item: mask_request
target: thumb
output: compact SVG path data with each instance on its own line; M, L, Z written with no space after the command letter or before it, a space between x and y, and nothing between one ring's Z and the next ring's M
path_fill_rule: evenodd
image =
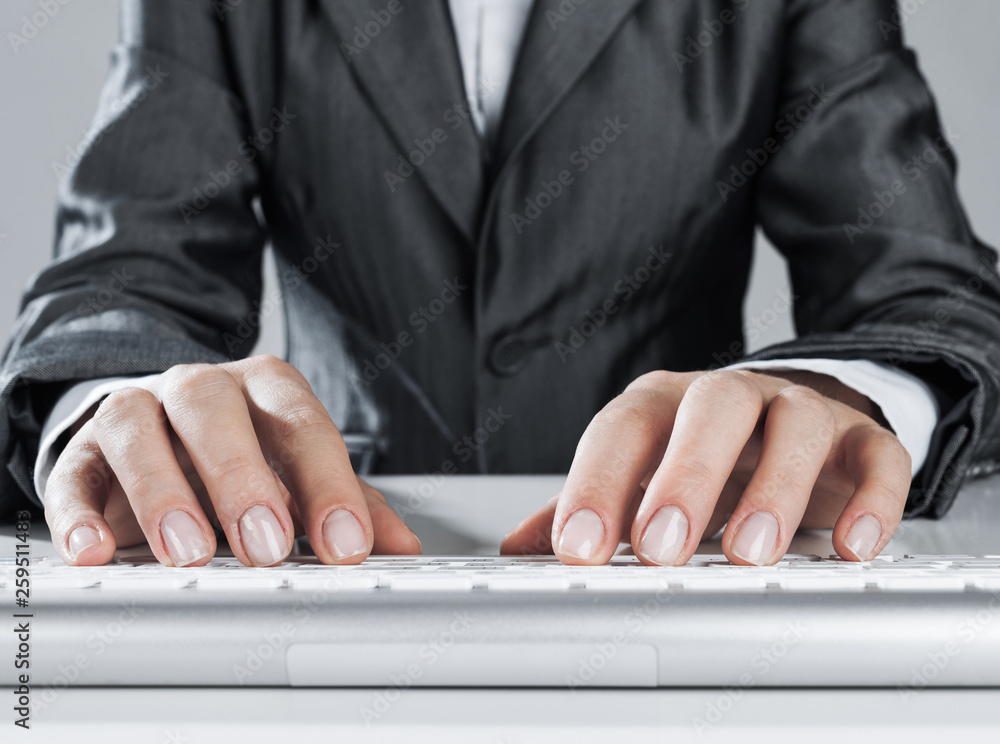
M551 538L553 520L559 497L558 493L546 505L539 509L521 522L504 537L500 547L500 554L505 555L553 554Z

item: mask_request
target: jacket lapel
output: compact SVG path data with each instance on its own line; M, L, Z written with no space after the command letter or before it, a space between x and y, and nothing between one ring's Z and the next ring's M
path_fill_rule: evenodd
M414 169L470 244L475 238L480 214L484 175L479 138L469 117L460 63L447 7L443 0L400 0L396 3L375 3L362 0L320 0L339 37L340 49L397 142L400 154L407 158L412 151L434 148ZM432 135L436 129L444 133L444 141L434 143ZM452 128L459 119L462 126ZM456 106L467 114L462 116Z
M517 155L618 30L621 24L642 0L590 0L579 5L569 0L535 0L513 74L503 117L496 156L498 183L508 165Z

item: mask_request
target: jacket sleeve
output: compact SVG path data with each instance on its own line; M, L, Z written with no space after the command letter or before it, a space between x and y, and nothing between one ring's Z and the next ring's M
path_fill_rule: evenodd
M55 260L30 281L0 372L0 513L22 506L24 496L38 505L31 480L42 422L56 399L74 380L158 372L180 363L227 361L247 354L256 337L254 302L261 293L261 256L265 235L252 205L258 190L258 162L242 146L250 131L246 112L227 75L222 27L209 2L126 2L122 6L120 42L112 52L110 70L91 130L79 148L80 157L62 182L58 199Z
M788 260L795 296L796 340L761 350L749 359L797 357L860 358L891 364L926 381L936 394L942 412L925 465L914 479L905 514L943 516L967 474L997 470L1000 451L1000 290L995 253L973 236L954 187L956 164L948 140L961 135L943 129L931 95L916 66L915 55L902 45L897 17L891 0L788 0L782 93L775 117L773 157L761 170L756 193L757 216L766 234Z

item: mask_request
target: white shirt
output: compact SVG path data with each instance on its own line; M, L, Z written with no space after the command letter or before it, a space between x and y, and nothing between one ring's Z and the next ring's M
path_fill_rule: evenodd
M500 122L517 53L534 0L449 0L470 111L477 133L489 143L495 135ZM733 364L728 369L772 370L777 369L808 371L829 375L866 396L880 407L884 416L911 457L914 476L924 463L939 416L936 400L927 385L914 376L890 366L862 360L791 359ZM56 404L44 424L33 482L40 499L58 455L53 446L59 437L95 403L113 391L126 387L149 387L157 374L139 378L105 378L83 382L69 389Z

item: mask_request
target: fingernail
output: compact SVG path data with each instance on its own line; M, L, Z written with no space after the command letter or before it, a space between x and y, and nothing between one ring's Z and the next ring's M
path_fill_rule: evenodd
M76 560L83 551L91 547L99 545L101 541L100 535L98 531L87 525L83 525L74 529L68 537L68 546L70 554L73 560Z
M881 537L882 531L881 525L878 519L871 515L866 515L855 521L848 533L845 542L848 549L861 561L869 560Z
M746 519L739 529L732 545L732 550L735 555L748 562L757 565L762 565L771 555L774 551L779 532L777 520L770 512L761 510L756 512Z
M562 529L558 543L558 552L576 558L587 560L593 556L603 541L605 530L601 518L593 511L589 509L580 509L571 516Z
M270 508L263 505L255 505L246 510L240 520L240 535L244 549L253 565L266 566L281 562L289 551L285 534L277 518Z
M183 510L174 510L167 513L161 521L161 534L168 553L175 566L187 566L204 558L210 554L211 550L202 530L192 516Z
M344 509L339 509L330 514L323 525L323 536L324 540L336 559L340 560L366 552L368 548L367 541L363 528L352 512Z
M659 565L670 566L674 563L681 551L687 537L689 524L684 513L675 506L671 505L660 508L649 522L641 538L638 548L639 553L648 560Z

